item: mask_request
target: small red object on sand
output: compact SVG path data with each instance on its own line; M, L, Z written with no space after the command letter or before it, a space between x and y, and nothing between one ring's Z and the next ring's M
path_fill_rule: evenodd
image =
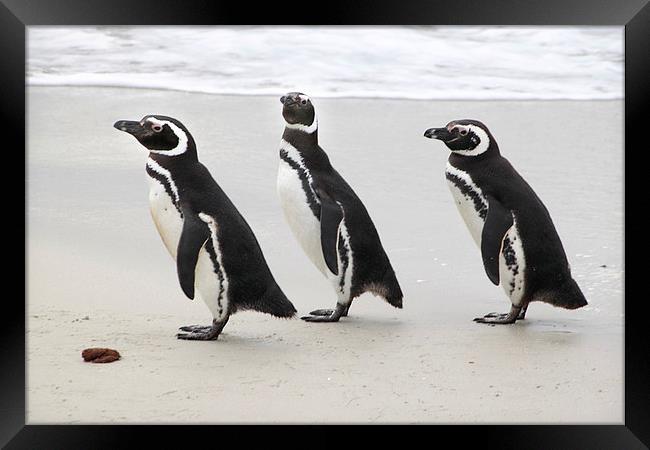
M86 362L101 363L109 363L120 359L120 354L115 350L107 348L89 348L82 351L82 357Z

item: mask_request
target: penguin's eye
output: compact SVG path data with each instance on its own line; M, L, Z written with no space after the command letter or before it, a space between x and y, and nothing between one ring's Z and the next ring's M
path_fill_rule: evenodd
M301 102L301 104L305 105L307 102L304 98Z
M152 127L153 131L158 132L160 132L162 130L162 126L158 125L153 125Z
M461 129L460 132L461 135L463 136L467 135L468 131L465 129Z

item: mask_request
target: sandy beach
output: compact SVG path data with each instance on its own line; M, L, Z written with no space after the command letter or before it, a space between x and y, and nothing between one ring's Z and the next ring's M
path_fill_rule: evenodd
M167 114L181 120L195 137L200 158L252 227L276 280L302 315L318 307L333 307L336 299L328 283L309 262L285 222L276 193L278 146L283 127L278 96L229 96L142 89L32 86L28 88L27 411L28 424L63 423L612 423L623 423L623 101L432 101L373 99L313 99L319 116L319 137L333 164L357 192L373 218L406 297L401 311L368 294L355 301L349 317L336 324L312 324L245 311L233 316L217 342L190 342L175 339L178 326L211 322L206 305L186 299L178 285L174 262L165 250L149 215L145 169L146 153L135 140L111 127L117 119L138 120L146 114ZM423 130L462 118L476 118L488 124L504 154L539 194L551 213L577 280L590 304L581 310L569 311L532 303L526 319L508 327L475 324L471 319L492 311L505 312L510 306L501 288L493 286L485 275L479 252L454 205L445 180L446 146L422 137ZM106 365L84 363L80 353L85 347L117 348L123 359Z

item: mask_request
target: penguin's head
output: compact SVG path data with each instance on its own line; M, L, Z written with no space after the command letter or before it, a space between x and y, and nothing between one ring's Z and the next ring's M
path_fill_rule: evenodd
M295 92L291 92L281 96L280 101L283 105L283 109L282 113L288 127L302 130L308 132L315 130L317 126L317 121L314 107L309 97L303 93Z
M425 131L424 136L428 138L440 140L454 153L465 156L476 156L484 153L491 148L491 144L495 144L493 137L487 128L482 122L475 120L464 119L449 122L444 128L431 128Z
M173 118L159 115L147 115L139 121L134 121L122 120L115 122L113 126L117 129L128 133L134 136L143 146L147 148L150 152L170 156L175 156L183 154L194 147L194 143L191 135L181 122Z

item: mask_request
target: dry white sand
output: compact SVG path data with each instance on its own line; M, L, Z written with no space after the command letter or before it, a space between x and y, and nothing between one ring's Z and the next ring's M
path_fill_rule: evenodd
M250 223L278 282L301 313L335 304L333 291L301 251L285 223L275 191L277 149L283 126L278 98L224 96L124 89L28 88L28 200L27 423L402 422L449 423L623 423L622 102L456 102L332 99L317 99L321 142L333 163L359 194L373 217L405 293L404 310L397 310L369 295L356 300L348 317L335 324L311 324L249 312L234 315L217 342L176 341L177 326L211 321L206 305L185 299L176 280L175 267L157 235L148 212L144 151L134 140L111 127L116 119L138 119L149 113L173 115L185 123L197 141L200 158ZM493 311L506 311L509 305L501 289L492 285L484 274L479 253L454 206L443 176L447 152L442 144L422 138L423 130L459 118L478 118L490 126L504 153L536 190L551 212L577 279L591 305L572 312L540 304L531 305L526 319L508 327L473 324L472 318ZM83 363L81 349L103 345L119 350L124 358L109 365Z

